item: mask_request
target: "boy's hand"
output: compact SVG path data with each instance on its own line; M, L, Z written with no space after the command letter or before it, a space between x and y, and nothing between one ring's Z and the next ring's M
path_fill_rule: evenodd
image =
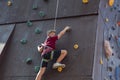
M68 27L67 25L65 28L66 31L69 31L70 29L69 25Z

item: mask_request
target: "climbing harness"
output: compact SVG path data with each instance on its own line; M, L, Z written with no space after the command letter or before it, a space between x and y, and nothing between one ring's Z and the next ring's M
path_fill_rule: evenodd
M54 51L50 51L52 52L49 54L51 54L50 59L44 59L43 57L42 61L48 62L53 59L53 57Z

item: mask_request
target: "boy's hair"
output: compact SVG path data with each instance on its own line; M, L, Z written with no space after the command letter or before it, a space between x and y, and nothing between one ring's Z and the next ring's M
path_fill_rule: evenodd
M48 35L53 32L56 33L56 30L49 30L47 31L47 35Z

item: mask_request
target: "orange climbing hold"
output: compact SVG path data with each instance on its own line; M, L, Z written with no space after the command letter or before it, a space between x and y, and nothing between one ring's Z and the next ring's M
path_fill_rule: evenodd
M113 6L114 2L114 0L109 0L109 3L108 1L109 6Z
M88 0L82 0L83 3L86 4L90 1Z
M120 26L120 22L117 22L117 25Z

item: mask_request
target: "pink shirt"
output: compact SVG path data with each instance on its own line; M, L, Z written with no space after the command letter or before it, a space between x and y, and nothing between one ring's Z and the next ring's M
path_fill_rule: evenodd
M44 43L45 45L50 47L54 49L56 48L55 46L56 44L57 39L58 41L58 36L50 37L48 36Z

